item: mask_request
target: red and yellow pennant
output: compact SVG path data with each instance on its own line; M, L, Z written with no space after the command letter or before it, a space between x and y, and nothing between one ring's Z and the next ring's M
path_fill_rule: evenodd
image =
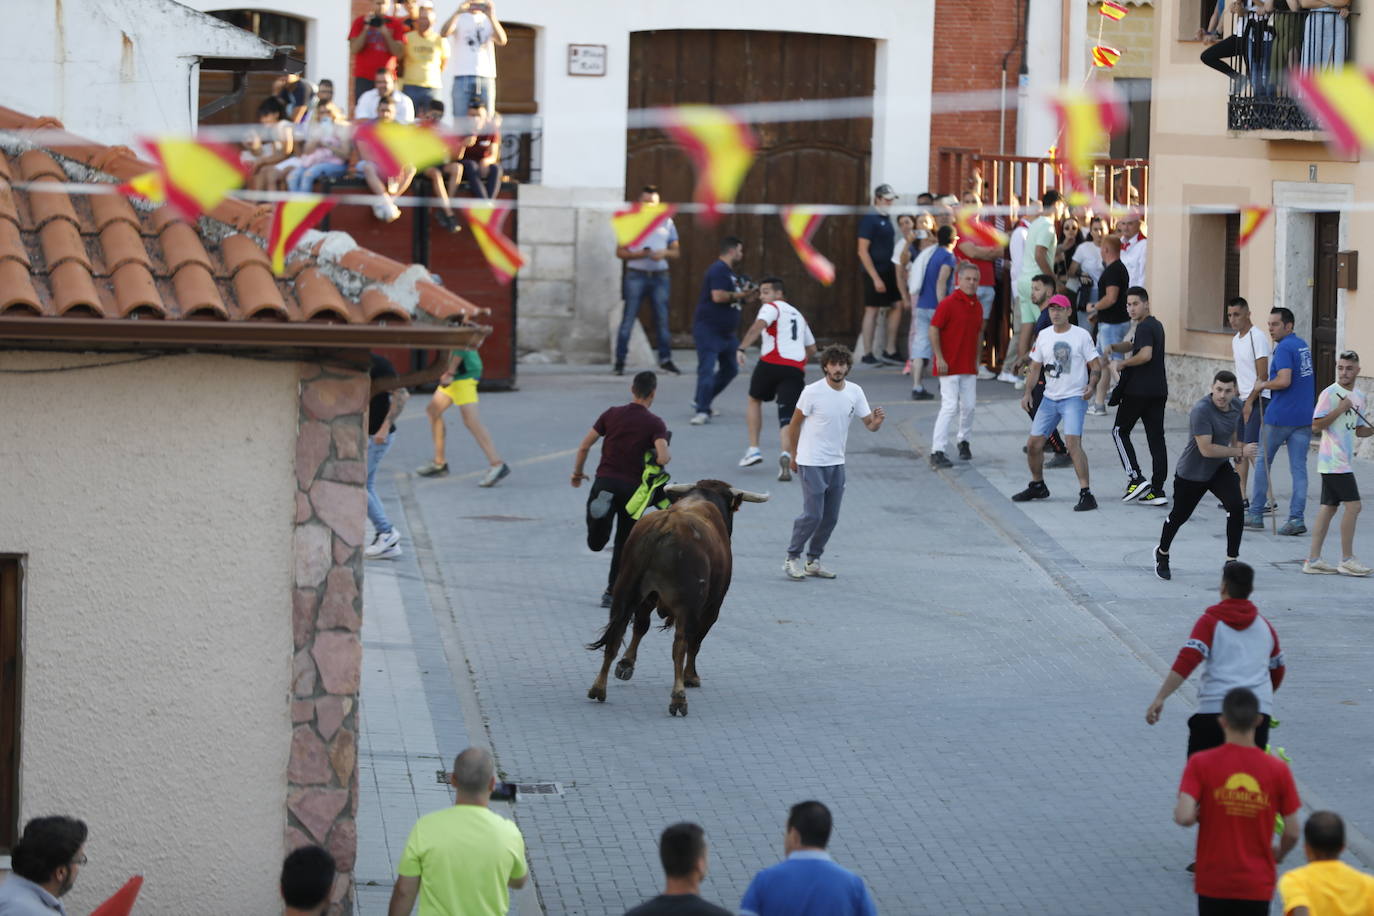
M1294 70L1292 78L1292 89L1302 106L1331 136L1331 145L1343 155L1352 157L1362 149L1374 148L1374 72L1349 65L1338 69Z
M671 110L665 129L669 136L682 146L694 163L698 179L695 191L695 200L706 207L704 218L709 225L718 219L720 206L732 202L752 164L757 142L750 128L724 108L706 105L682 105Z
M193 220L217 207L229 194L243 185L249 172L242 162L236 149L226 144L183 138L164 138L157 140L143 140L143 144L155 161L164 199L186 219ZM156 182L145 174L135 178L129 183L140 182L143 188L156 191Z
M1115 21L1119 21L1125 17L1128 13L1127 7L1111 0L1104 0L1100 6L1099 12L1102 17Z
M824 217L807 207L784 207L779 213L786 233L793 248L809 274L825 286L830 286L835 280L835 268L832 262L816 250L811 244L811 240Z
M1253 238L1262 224L1272 212L1272 207L1254 206L1243 207L1240 214L1240 226L1236 244L1237 250L1245 247Z
M1109 84L1096 84L1086 89L1064 88L1050 101L1058 122L1058 139L1055 152L1055 160L1062 169L1069 192L1069 203L1089 203L1094 195L1091 174L1093 159L1102 145L1104 135L1108 138L1122 130L1128 122L1128 115L1121 95Z
M640 247L649 235L665 223L676 211L676 207L670 204L637 202L629 207L614 213L612 217L612 224L618 245L631 249Z
M124 196L131 198L137 197L158 205L166 203L166 191L161 172L154 170L136 176L124 182L117 186L117 191Z
M453 146L442 132L414 125L391 122L373 122L361 125L355 130L354 140L363 158L376 166L384 179L392 178L409 168L417 171L446 162L452 156Z
M473 237L495 276L502 285L509 284L524 263L516 245L504 233L504 225L510 213L510 208L489 202L479 202L466 207L465 214Z
M979 218L977 208L966 206L959 209L956 214L956 230L961 240L967 240L980 247L1002 249L1007 246L1009 240L1007 234Z
M1114 67L1120 58L1121 52L1114 48L1103 45L1095 45L1091 50L1093 65L1098 68L1110 69Z
M314 227L335 205L336 201L321 195L299 195L275 204L268 240L268 250L274 274L280 275L284 273L287 253L294 249L305 232Z
M127 916L131 914L143 882L143 877L137 875L132 878L109 898L91 912L91 916Z

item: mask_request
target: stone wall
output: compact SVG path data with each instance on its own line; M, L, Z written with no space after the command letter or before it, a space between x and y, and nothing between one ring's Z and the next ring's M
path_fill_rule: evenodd
M622 197L621 189L583 188L573 189L521 184L518 198L520 207L519 246L527 261L518 279L518 339L522 357L537 351L545 361L582 363L605 362L608 358L608 314L620 308L620 268L607 210L583 208L578 204L604 203Z
M352 875L356 854L358 704L361 670L361 589L366 508L366 453L365 416L369 387L368 375L303 363L300 392L300 422L295 459L297 485L295 513L293 619L294 654L291 707L293 728L287 777L286 850L317 843L331 850L339 869L328 913L337 916L352 912Z

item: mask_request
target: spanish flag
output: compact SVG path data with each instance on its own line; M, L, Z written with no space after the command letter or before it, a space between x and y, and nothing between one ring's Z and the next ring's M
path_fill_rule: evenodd
M1343 156L1353 156L1363 149L1374 148L1374 75L1351 64L1339 69L1317 69L1306 71L1293 70L1292 89L1302 106L1331 136L1331 143Z
M335 201L320 195L299 195L275 204L268 240L268 251L274 273L280 276L284 273L286 256L289 251L293 250L304 233L315 226L335 205Z
M503 285L509 284L524 263L515 244L504 233L503 228L510 211L509 206L500 206L488 201L473 203L464 210L473 236L495 277Z
M165 138L158 140L144 140L143 144L155 161L161 179L166 201L186 219L193 220L217 207L232 191L242 187L248 173L235 148L225 144L182 138ZM146 179L146 174L134 180ZM144 187L152 186L149 180Z
M694 198L706 208L705 219L708 224L718 220L719 206L732 202L752 164L757 141L749 127L724 108L705 105L683 105L671 110L665 129L669 136L682 146L694 163L698 179Z
M628 208L615 212L612 217L612 224L618 245L631 249L640 247L650 234L665 223L676 212L676 207L668 204L636 202Z
M816 279L824 286L830 286L835 280L835 266L811 245L811 240L824 217L805 207L784 207L779 213L786 233L793 248L810 275Z
M956 214L956 230L961 240L967 240L980 247L1002 249L1008 245L1008 235L997 228L978 218L978 210L973 207L961 207Z
M1240 214L1240 228L1236 244L1237 250L1245 247L1252 239L1260 227L1273 210L1269 207L1255 206L1243 207Z
M1070 190L1070 201L1075 204L1092 198L1091 170L1094 157L1105 145L1104 140L1124 129L1129 118L1120 95L1110 84L1098 84L1088 89L1064 89L1050 102L1058 121L1058 140L1055 158L1063 170L1065 181Z
M1111 0L1104 0L1100 6L1100 15L1106 18L1114 21L1118 21L1124 18L1128 14L1128 9L1124 6Z
M138 197L157 205L165 204L167 199L166 191L161 172L156 169L136 176L117 186L117 192L129 198Z
M452 156L452 147L440 132L415 125L390 122L374 122L361 125L355 130L354 140L363 158L376 166L384 179L395 177L408 167L417 171L446 162Z
M1113 68L1116 64L1121 56L1121 52L1108 46L1096 45L1092 49L1092 59L1094 67L1109 69Z

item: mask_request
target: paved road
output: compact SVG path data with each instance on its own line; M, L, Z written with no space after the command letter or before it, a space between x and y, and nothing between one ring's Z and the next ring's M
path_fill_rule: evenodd
M1055 499L1023 509L1005 498L1024 483L1024 426L1009 386L983 382L972 464L933 474L923 462L935 405L911 403L896 371L861 370L854 377L890 416L880 433L851 429L845 510L826 558L839 580L790 582L779 571L799 489L773 480L775 445L765 436L766 464L741 471L743 382L726 392L724 416L702 429L687 426L690 377L664 379L656 409L674 429L674 478L717 477L775 495L768 504L743 506L735 521L735 584L699 660L703 683L685 720L667 717L671 637L651 631L632 682L611 681L605 705L585 699L599 659L583 649L605 621L598 604L609 556L586 550L580 512L586 491L567 486L572 450L601 409L627 399L628 380L568 368L523 373L520 392L483 396L483 413L515 473L497 489L479 490L480 454L461 430L450 432L453 477L433 482L404 475L427 458L427 431L418 402L411 405L384 471L383 493L404 521L407 557L369 573L364 698L364 794L360 831L360 912L383 912L388 879L414 813L443 803L425 784L435 765L484 728L509 779L562 784L563 795L524 799L514 812L529 844L538 894L517 898L520 913L617 914L658 888L657 833L678 818L702 822L713 848L705 895L733 908L754 871L779 859L786 807L805 797L824 799L837 814L832 853L864 874L885 913L1181 913L1193 908L1187 864L1193 837L1168 820L1183 755L1187 697L1171 700L1161 726L1146 728L1142 713L1195 614L1213 598L1223 547L1220 512L1207 504L1176 542L1173 582L1156 581L1146 562L1163 512L1114 502L1121 475L1101 419L1087 437L1104 509L1086 516L1071 512L1072 479L1050 471ZM1374 745L1368 582L1299 576L1292 562L1306 546L1267 535L1247 539L1244 553L1261 571L1259 602L1278 627L1291 659L1276 736L1293 753L1302 787L1360 825L1374 823L1374 798L1364 788Z

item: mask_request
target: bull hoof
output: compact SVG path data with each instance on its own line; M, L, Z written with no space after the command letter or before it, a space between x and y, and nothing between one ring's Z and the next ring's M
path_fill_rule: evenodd
M630 680L634 672L634 662L622 658L617 664L614 673L617 678L621 680Z
M594 686L589 689L587 694L588 698L601 702L605 702L606 698L606 691L604 687Z
M684 679L684 686L688 688L699 688L701 684L700 676L686 676Z
M670 716L675 716L679 715L686 717L688 713L688 705L685 693L680 694L676 693L670 694L671 701L669 707Z

